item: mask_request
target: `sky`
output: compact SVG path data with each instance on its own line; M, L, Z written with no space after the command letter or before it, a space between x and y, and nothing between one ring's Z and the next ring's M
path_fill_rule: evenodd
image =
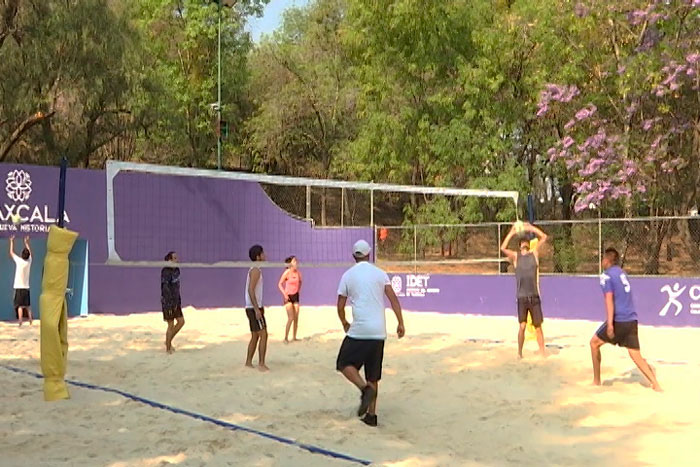
M267 5L261 18L249 18L248 28L252 34L253 40L257 42L262 34L268 34L275 30L281 24L283 11L290 7L297 6L297 7L306 5L309 0L271 0L269 4Z

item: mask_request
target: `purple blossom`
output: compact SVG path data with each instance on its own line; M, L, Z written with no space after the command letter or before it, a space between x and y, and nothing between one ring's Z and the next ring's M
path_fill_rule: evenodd
M537 117L542 117L548 111L548 107L545 103L544 105L540 104L539 107L538 111L536 114Z
M695 69L689 67L686 71L687 76L694 77L696 73Z
M597 158L591 160L584 168L579 171L579 175L583 177L587 177L592 175L598 171L605 163L604 159Z
M648 119L643 122L642 127L644 131L649 131L653 126L655 122L655 119Z
M590 105L586 107L581 109L575 114L575 118L579 121L585 120L585 119L589 118L594 115L597 109L593 104L588 104Z
M628 20L631 25L637 25L642 23L647 16L647 12L643 10L635 10L637 11L633 11L628 14Z
M576 4L574 9L575 15L579 17L580 18L582 18L588 15L589 11L589 10L586 6L579 2L579 3Z
M576 120L572 119L568 121L564 127L564 129L568 131L572 129L575 125L576 124Z
M648 21L650 25L652 25L656 23L665 16L663 14L655 13L648 16Z
M652 149L650 150L655 150L658 148L663 136L659 135L653 142L650 147Z
M620 75L624 74L626 70L626 66L622 65L620 65L617 70L617 73Z
M554 156L557 151L556 148L552 147L548 149L547 154L548 155L550 159Z
M566 136L562 142L563 146L564 149L568 149L570 147L575 143L574 139L570 136Z
M606 138L605 130L601 129L595 134L589 137L586 142L588 147L598 148L602 145Z
M690 65L695 64L699 62L700 60L700 53L696 53L698 52L690 54L687 57L686 55L686 60Z

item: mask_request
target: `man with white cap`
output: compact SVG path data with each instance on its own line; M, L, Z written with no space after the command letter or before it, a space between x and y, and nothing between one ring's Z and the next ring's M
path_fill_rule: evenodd
M397 333L399 338L403 337L405 332L401 306L392 288L388 275L383 271L369 262L371 247L366 241L360 240L353 245L353 256L357 264L344 273L339 284L337 306L339 318L347 335L343 341L337 359L337 369L361 391L361 401L358 414L367 425L377 426L376 404L378 389L378 383L381 377L384 348L384 342L387 338L384 296L388 298L398 321ZM345 309L348 298L351 300L353 320L351 324L346 320ZM361 377L359 371L364 365L365 379Z

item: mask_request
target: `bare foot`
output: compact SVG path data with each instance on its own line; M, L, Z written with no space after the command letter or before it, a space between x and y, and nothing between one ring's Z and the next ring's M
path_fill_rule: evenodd
M252 363L248 362L246 362L245 365L245 367L250 368L255 368Z
M521 360L523 359L523 357L522 353L519 353L518 355L518 359Z
M171 349L166 350L167 354L172 354L174 353L174 349L170 348Z
M295 337L293 340L293 341L297 342L302 340Z
M288 339L284 339L284 343L287 344L289 344L289 340Z
M663 392L663 390L659 384L658 385L658 381L656 385L652 384L652 389L657 392ZM656 372L654 367L650 364L649 363L649 367L651 372L654 377L655 380L656 378Z
M264 372L270 371L270 369L264 364L259 364L258 367L259 371Z
M594 380L592 384L594 386L601 386L601 381L597 380L599 381Z

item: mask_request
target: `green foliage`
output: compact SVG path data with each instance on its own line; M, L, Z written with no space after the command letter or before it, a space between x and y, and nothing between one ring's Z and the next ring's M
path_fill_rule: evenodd
M628 158L640 164L640 171L648 180L646 196L604 206L610 214L676 212L698 204L696 187L700 182L697 77L689 65L698 49L697 8L693 2L566 0L311 0L305 7L288 10L281 28L254 45L244 27L249 16L260 15L267 0L240 0L231 8L222 8L222 119L229 123L229 135L224 141L224 167L285 174L425 185L513 190L544 200L537 217L571 217L577 191L588 178L565 161L552 163L546 150L569 134L572 109L556 107L544 119L536 117L542 91L549 82L575 85L580 91L579 104L595 104L606 127L614 129ZM74 165L99 166L108 158L213 168L216 154L216 114L209 106L217 100L217 44L219 5L213 0L59 0L36 1L3 0L0 9L0 159L51 164L67 154ZM389 219L393 223L467 223L514 220L518 208L510 201L413 196L386 198L378 211L398 213ZM423 234L426 248L459 241L449 228ZM575 265L575 252L565 243L555 248L563 270ZM657 133L666 135L652 161L644 161ZM684 81L667 81L674 64L684 63ZM324 192L321 209L341 203ZM654 131L640 130L643 121L654 118ZM630 15L643 15L644 20L631 25ZM659 97L653 93L664 85L670 92ZM651 48L646 47L649 37L659 39ZM583 137L577 127L571 137Z

